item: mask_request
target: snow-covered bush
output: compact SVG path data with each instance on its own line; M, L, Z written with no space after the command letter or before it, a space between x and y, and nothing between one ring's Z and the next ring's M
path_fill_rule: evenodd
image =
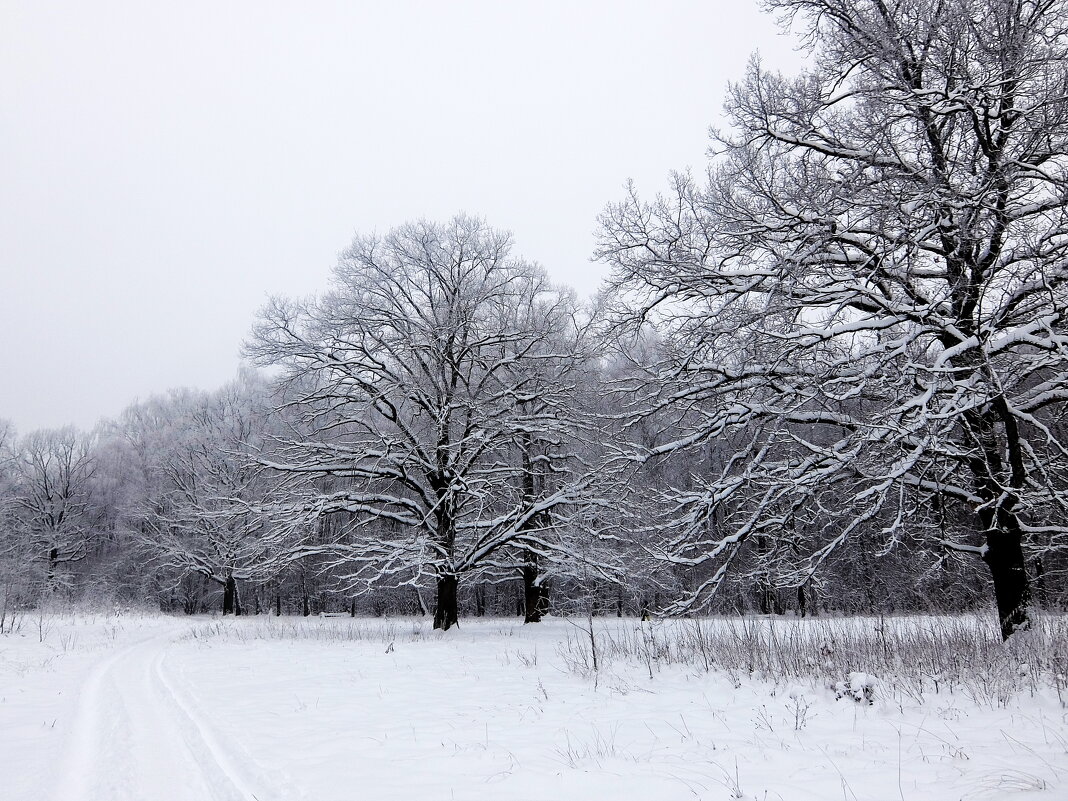
M864 701L870 705L874 703L876 686L878 685L878 678L863 672L855 671L848 674L846 680L835 682L832 687L837 699L848 697L859 703Z

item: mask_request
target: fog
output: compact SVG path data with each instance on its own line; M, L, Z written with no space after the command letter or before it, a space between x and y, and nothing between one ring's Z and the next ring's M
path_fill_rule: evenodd
M132 401L174 386L216 387L239 367L241 342L269 294L308 294L324 289L332 263L356 232L380 231L414 218L445 219L462 210L515 232L515 252L542 263L555 279L588 294L596 290L605 269L590 262L597 216L632 177L643 192L655 195L671 169L703 168L709 125L717 123L727 81L741 76L754 49L773 65L794 68L800 58L755 3L351 3L186 2L181 4L6 0L0 8L0 331L0 414L22 430L73 423L87 428Z

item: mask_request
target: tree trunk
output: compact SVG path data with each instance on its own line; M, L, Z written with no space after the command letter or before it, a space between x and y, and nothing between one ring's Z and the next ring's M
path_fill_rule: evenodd
M240 615L240 609L236 581L232 575L228 575L224 583L223 607L222 611L224 615L233 614Z
M55 580L59 557L59 549L53 546L48 553L47 576L47 585L50 590L55 590Z
M771 583L771 574L766 568L761 571L757 580L757 590L758 602L761 614L765 615L776 614L784 614L785 611L779 598L777 588ZM766 536L757 536L756 541L759 561L764 564L769 560L770 547Z
M1040 608L1048 607L1048 593L1045 578L1045 568L1043 556L1039 555L1034 561L1035 589L1038 603Z
M769 615L771 610L770 600L771 590L767 582L762 577L758 582L758 602L759 610L761 615Z
M433 629L447 630L458 623L458 578L454 575L444 575L438 577L436 603L433 622Z
M983 557L991 572L998 612L1001 635L1005 641L1017 630L1028 628L1031 595L1018 526L1010 525L1008 530L991 531L987 537L987 550Z
M966 430L972 440L981 450L982 456L973 458L971 464L979 496L987 502L978 511L979 520L986 535L986 550L982 557L991 571L1002 639L1007 640L1016 630L1028 627L1031 592L1022 548L1023 532L1015 510L1018 500L1016 493L1025 483L1026 474L1016 421L1001 398L992 401L992 411L999 414L1005 435L1003 443L998 441L993 415L985 415L974 412L964 415L968 425ZM1010 492L1006 492L999 478L1004 470L1003 450L1008 455Z
M860 573L862 593L866 606L866 610L869 615L874 615L882 611L876 591L876 567L872 559L872 554L876 549L875 543L870 543L866 535L862 535L859 542L859 549Z
M539 571L536 555L528 554L527 560L522 569L524 592L524 623L538 623L548 611L549 598L548 589L543 582L539 582Z
M417 611L421 616L425 616L430 613L422 595L420 588L416 587L414 590Z
M480 617L484 617L486 613L486 592L485 585L480 584L475 587L474 592L474 596L476 608L476 616Z
M528 581L527 572L524 567L523 572L523 599L524 603L523 618L523 623L540 623L542 618L549 614L549 587L543 582L539 582L535 579Z
M445 631L458 623L458 576L454 573L444 571L451 569L456 537L455 498L451 491L452 478L443 472L434 477L431 482L438 499L435 515L437 541L441 551L445 558L440 566L436 584L436 598L432 628ZM443 440L439 444L439 454L447 450L447 442Z
M521 572L523 581L523 594L519 611L523 616L525 624L540 622L543 616L548 613L549 600L548 589L541 577L538 553L524 548ZM534 461L534 440L528 431L523 431L520 440L520 452L522 463L521 490L523 495L524 503L534 505L539 487L544 484L544 479ZM526 530L548 526L548 512L541 511L531 516L521 527Z

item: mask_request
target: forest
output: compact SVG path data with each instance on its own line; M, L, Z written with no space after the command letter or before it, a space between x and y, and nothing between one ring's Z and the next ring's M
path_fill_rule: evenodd
M0 630L33 608L71 602L151 608L175 613L429 615L440 630L486 615L682 616L708 612L798 615L986 610L1004 639L1068 600L1068 12L1063 1L851 3L840 0L770 0L767 5L805 30L810 67L795 78L767 71L756 57L726 95L727 127L712 133L705 170L674 174L662 194L605 199L594 257L611 270L598 296L585 301L517 252L510 234L475 216L405 222L381 235L358 234L337 261L327 290L312 299L275 298L251 321L241 374L216 391L177 389L135 403L91 431L0 429Z

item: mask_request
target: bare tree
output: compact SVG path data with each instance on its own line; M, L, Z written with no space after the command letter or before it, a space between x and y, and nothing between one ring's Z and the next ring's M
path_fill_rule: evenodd
M92 440L68 428L35 431L22 438L17 447L15 504L17 511L17 526L26 547L38 564L45 565L44 579L49 587L59 580L58 570L63 565L86 558L93 530L91 497L95 463L92 451Z
M27 589L30 556L25 538L21 536L17 502L17 453L15 449L15 434L13 426L7 420L0 420L0 597L0 634L5 631L11 607L20 602Z
M750 538L767 537L788 546L774 551L797 557L781 579L800 587L842 546L874 532L888 549L919 532L937 547L980 557L990 570L1003 637L1027 624L1031 592L1025 561L1028 550L1064 548L1067 533L1065 492L1068 446L1054 425L1068 397L1065 281L1068 270L1068 31L1062 0L918 0L890 5L876 0L770 0L769 7L804 27L812 68L795 79L767 72L757 59L726 101L732 129L716 136L706 182L676 175L671 195L648 205L632 195L605 212L600 255L613 264L619 317L652 325L663 335L667 354L643 403L650 409L675 409L685 426L644 451L647 457L716 442L727 445L718 464L688 490L674 492L676 532L662 543L665 559L709 571L680 609L714 593Z
M282 457L264 462L289 476L331 478L330 489L307 494L299 508L316 515L343 514L347 520L336 543L324 544L352 566L356 577L418 585L427 576L436 583L435 627L447 629L457 622L459 576L488 565L520 541L530 545L551 525L549 512L572 498L569 482L523 488L514 448L552 439L562 405L545 377L575 357L560 327L576 326L571 294L553 289L539 267L510 256L511 237L474 218L458 217L444 225L422 222L397 227L383 237L358 237L334 271L333 291L308 303L274 300L264 312L249 350L260 362L283 365L297 430L281 444ZM526 450L528 461L536 459L532 446Z
M194 575L222 589L222 614L242 614L238 581L265 581L283 568L291 554L263 511L270 497L271 483L251 455L261 455L267 428L269 406L266 384L250 372L214 393L179 392L127 410L124 436L136 454L140 454L144 488L136 512L137 538L163 570L179 578Z
M513 545L486 561L492 575L508 576L518 557L518 570L523 582L524 621L530 623L539 622L550 609L549 581L575 560L582 528L575 525L576 517L592 498L583 488L592 467L585 444L592 420L588 400L593 364L593 344L585 335L589 328L585 312L581 316L571 293L558 290L550 307L533 295L512 306L512 329L530 334L517 342L513 361L505 367L506 382L517 388L512 446L514 482L500 486L498 509L532 509L564 488L570 500L567 505L554 504L528 517L514 534Z

